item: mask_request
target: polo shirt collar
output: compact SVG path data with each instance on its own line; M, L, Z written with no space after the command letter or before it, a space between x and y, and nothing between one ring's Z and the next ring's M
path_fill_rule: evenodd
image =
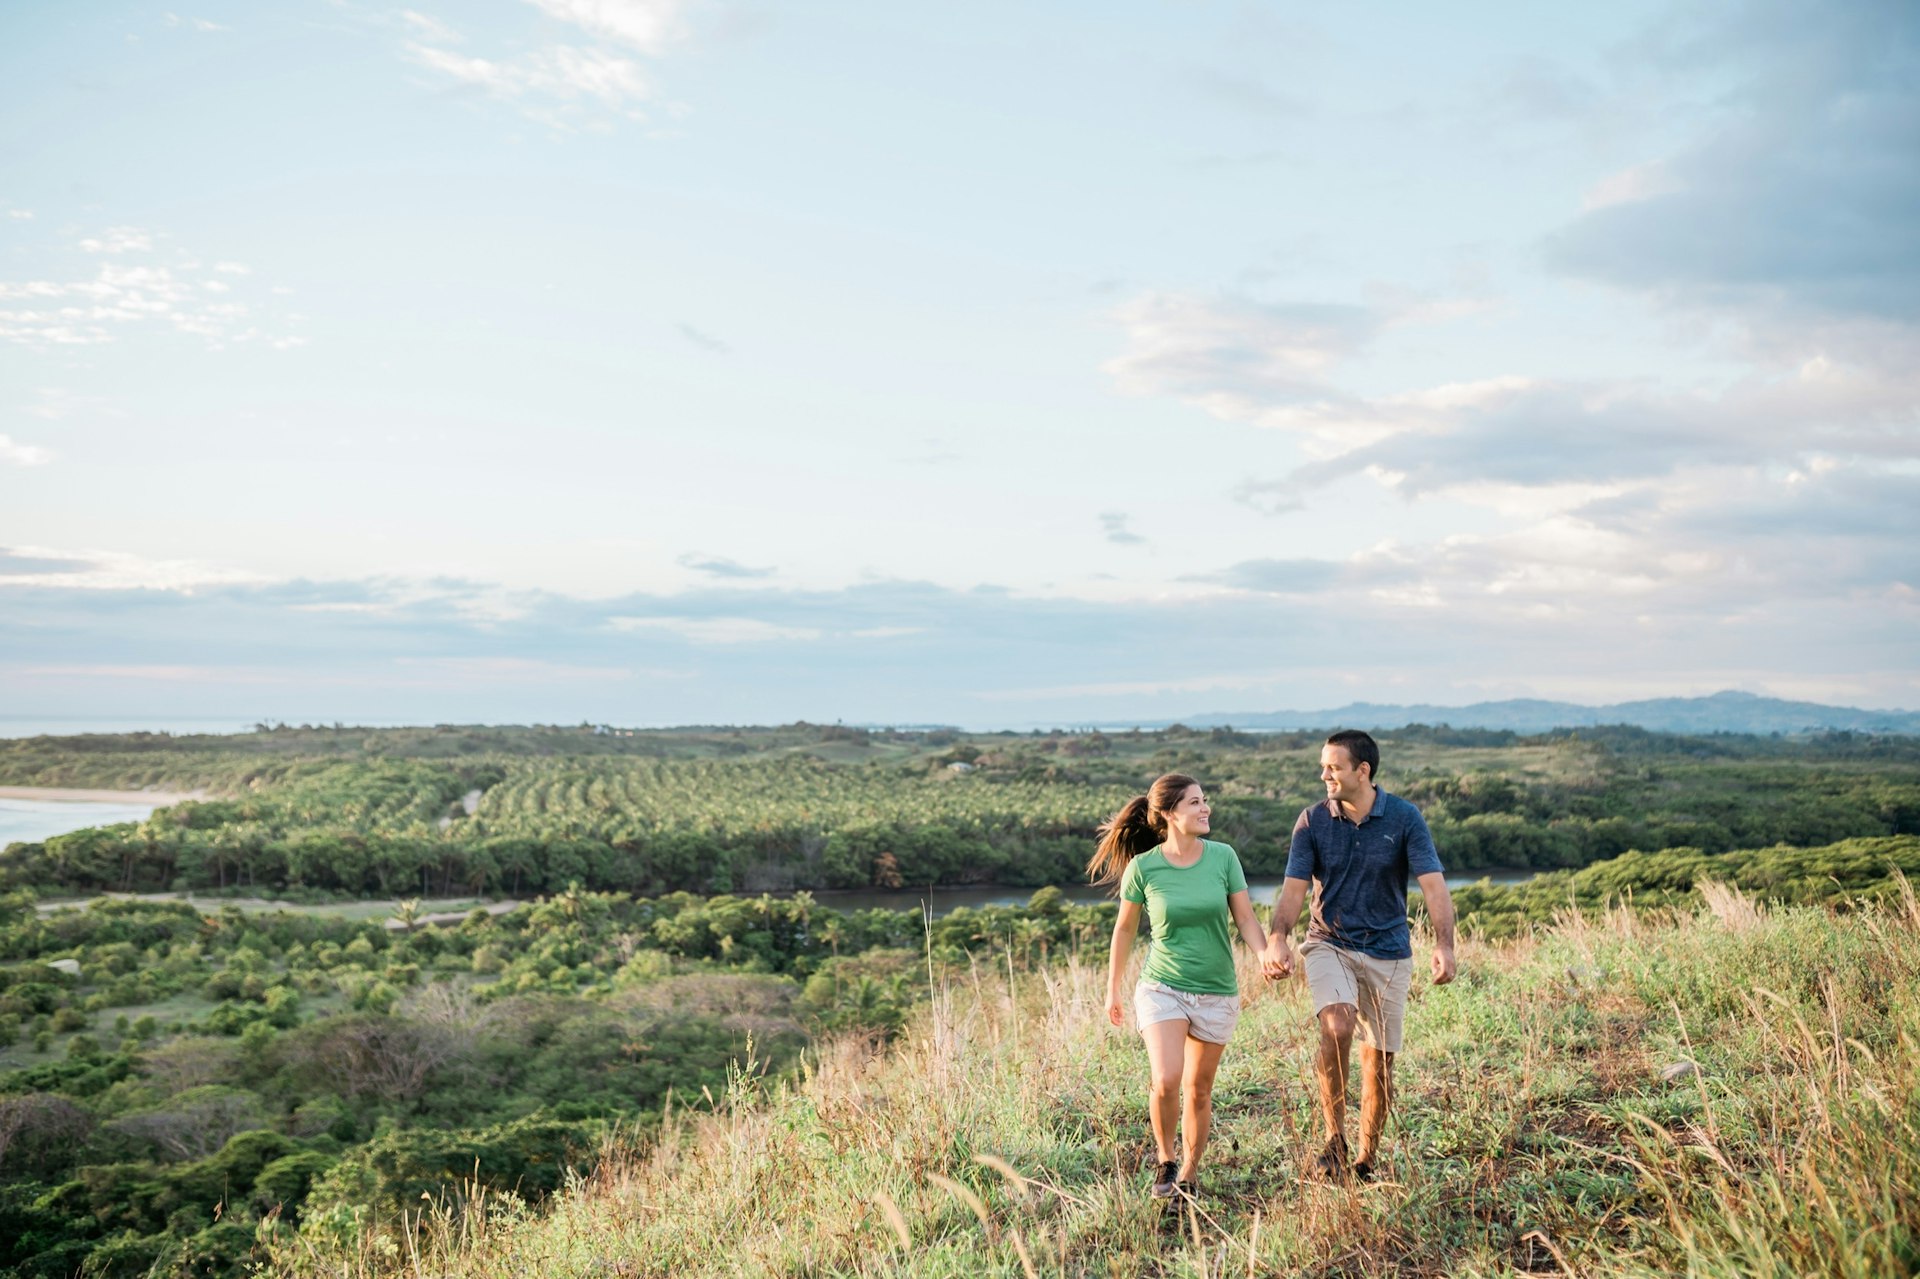
M1370 810L1362 822L1383 815L1386 807L1387 791L1375 785L1375 799ZM1323 802L1331 815L1337 820L1345 821L1344 811L1337 800L1329 798Z

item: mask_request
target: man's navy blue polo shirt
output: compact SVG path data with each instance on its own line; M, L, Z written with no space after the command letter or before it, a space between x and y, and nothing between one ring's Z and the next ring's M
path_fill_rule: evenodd
M1313 881L1313 897L1309 937L1380 959L1406 959L1412 956L1406 906L1409 878L1443 870L1429 830L1416 806L1378 788L1371 812L1358 825L1345 819L1332 799L1308 807L1301 813L1293 831L1285 877Z

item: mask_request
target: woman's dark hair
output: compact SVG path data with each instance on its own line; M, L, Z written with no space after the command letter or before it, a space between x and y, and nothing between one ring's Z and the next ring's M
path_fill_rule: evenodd
M1199 784L1193 777L1170 772L1156 779L1145 794L1132 798L1111 818L1098 828L1099 843L1087 869L1091 882L1113 887L1118 884L1132 858L1164 842L1167 826L1165 813L1177 805L1187 789Z

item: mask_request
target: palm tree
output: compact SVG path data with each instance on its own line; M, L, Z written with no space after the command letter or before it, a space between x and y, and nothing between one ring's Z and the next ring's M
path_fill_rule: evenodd
M417 898L398 900L392 909L392 916L400 922L406 932L411 933L417 926L420 914L421 901Z

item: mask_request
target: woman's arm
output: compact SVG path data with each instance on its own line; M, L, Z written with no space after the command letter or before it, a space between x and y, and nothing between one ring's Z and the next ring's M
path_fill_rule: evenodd
M1228 895L1229 910L1243 940L1256 956L1263 956L1267 945L1267 938L1251 905L1249 891L1243 890Z
M1305 903L1310 881L1289 876L1284 881L1272 914L1269 947L1263 970L1270 979L1292 975L1293 961L1289 939Z
M1107 1012L1110 1022L1117 1027L1124 1025L1124 1005L1120 991L1132 945L1138 930L1142 912L1140 904L1122 899L1119 903L1119 909L1111 943L1107 998Z

